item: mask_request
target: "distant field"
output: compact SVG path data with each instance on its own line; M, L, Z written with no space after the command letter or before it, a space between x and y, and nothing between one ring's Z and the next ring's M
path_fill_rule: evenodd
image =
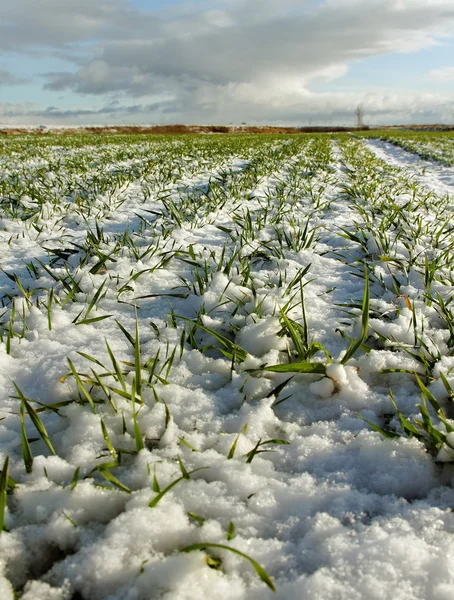
M156 126L98 126L51 128L0 128L0 134L10 135L37 134L50 134L54 133L70 135L79 134L94 134L103 135L107 134L138 135L143 134L152 135L213 134L279 134L337 132L358 131L355 127L304 126L300 127L261 126L239 125L204 125L158 125Z
M454 194L454 133L388 131L297 135L279 133L194 136L104 133L97 135L4 135L0 142L0 599L32 600L184 600L347 599L448 600L454 591L453 514L454 448Z
M403 132L407 131L422 132L454 132L454 125L439 124L425 125L391 126L376 128L366 126L362 129L346 126L313 126L303 125L299 127L269 126L253 126L245 125L190 125L116 126L47 127L43 126L37 127L0 127L0 135L29 135L33 134L46 136L54 134L63 135L88 135L92 134L101 135L169 135L198 134L233 134L237 135L258 134L338 133L367 131L374 135L379 131L389 131Z
M437 161L452 167L454 163L454 131L421 132L407 131L376 131L370 137L378 138L382 140L390 142L406 150L417 154L420 158Z

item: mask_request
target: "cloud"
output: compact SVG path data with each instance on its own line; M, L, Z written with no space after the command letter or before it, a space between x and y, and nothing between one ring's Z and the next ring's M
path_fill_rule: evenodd
M46 52L67 60L68 70L45 73L45 88L53 93L69 90L73 93L102 98L121 98L124 105L134 97L134 106L159 106L155 118L173 115L186 123L190 120L223 122L250 119L286 120L312 104L320 107L320 114L345 113L348 95L331 94L329 98L312 92L315 82L329 82L345 75L352 63L376 56L398 52L411 52L437 44L453 32L454 6L452 0L323 0L217 0L172 4L165 10L143 11L121 0L42 0L38 3L27 0L17 0L0 7L0 49ZM403 99L401 107L408 107L408 102ZM331 102L339 102L337 109Z
M96 40L117 38L123 29L127 30L136 25L138 18L138 13L120 0L61 0L16 0L12 2L1 2L0 7L0 49L4 51L32 51L38 48L42 49L68 47L74 44L92 42Z
M145 103L126 104L115 101L100 107L62 109L52 106L0 104L0 125L44 124L49 125L77 124L81 125L114 124L119 122L127 124L169 124L184 121L189 124L238 123L242 122L264 124L271 123L300 126L310 124L314 125L335 124L353 125L355 121L354 111L359 101L364 107L364 120L366 124L373 125L381 124L432 123L451 120L454 113L454 99L448 95L436 94L420 94L377 92L360 95L353 93L316 93L306 92L303 101L299 98L285 104L277 102L264 103L258 98L255 104L250 102L244 105L237 89L233 87L227 96L212 99L213 103L218 105L217 112L213 111L207 119L202 118L198 105L188 106L183 98Z
M433 44L438 37L449 32L454 23L454 7L450 1L397 2L393 0L371 0L367 3L349 0L339 0L306 8L299 3L280 1L278 10L271 2L263 0L226 2L223 9L201 11L197 6L181 15L177 11L159 19L153 15L127 12L128 20L134 24L132 36L123 30L118 30L114 21L109 36L108 25L104 24L104 38L95 45L92 59L79 66L75 73L49 74L49 89L71 88L77 92L99 94L120 89L136 95L153 93L156 79L164 77L190 79L197 85L200 80L216 85L256 82L258 87L273 79L278 87L280 78L296 78L300 84L306 85L330 72L344 73L350 62L396 51L412 51Z
M23 77L19 77L13 73L5 69L0 69L0 87L7 86L19 85L24 84L29 82L29 80Z
M454 81L454 67L443 67L436 69L432 70L428 73L428 77L433 81L442 82L449 82Z

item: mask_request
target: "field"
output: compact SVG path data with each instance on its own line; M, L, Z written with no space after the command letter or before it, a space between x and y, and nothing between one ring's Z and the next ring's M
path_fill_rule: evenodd
M384 131L382 132L370 134L383 140L394 144L408 151L416 153L421 158L431 160L450 166L454 166L454 131L446 132L421 132L416 135L410 131Z
M34 600L252 600L278 598L285 600L451 600L454 595L454 302L454 135L445 133L386 132L354 134L230 136L23 135L0 138L0 599Z

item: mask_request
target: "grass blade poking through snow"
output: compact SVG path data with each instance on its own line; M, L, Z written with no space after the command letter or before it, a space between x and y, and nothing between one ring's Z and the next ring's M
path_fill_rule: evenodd
M29 403L17 385L13 382L14 385L21 401L21 410L23 406L26 410L29 416L39 435L44 442L47 446L52 454L57 455L51 443L46 429L42 421L33 407Z
M364 417L358 412L355 412L355 414L369 425L373 430L377 432L381 435L386 439L392 439L400 437L400 435L393 431L385 429L381 427L370 421Z
M249 561L259 577L273 592L277 592L272 580L265 569L262 566L249 556L234 548L225 545L213 543L198 543L183 548L179 551L182 552L187 553L199 550L203 551L207 548L216 548L229 551L236 554Z
M133 417L133 421L134 435L136 451L139 452L145 447L140 430L138 424L137 417L138 411L139 413L140 408L136 411L135 407L136 389L136 381L133 377L131 392L131 397Z
M105 479L111 483L120 490L130 494L131 492L130 488L129 488L118 480L110 471L108 468L102 468L101 464L97 470Z
M287 364L277 365L268 366L264 368L265 371L281 373L296 373L319 374L326 374L326 365L322 363L314 362L299 362L295 363L291 363Z
M33 456L27 436L24 417L25 411L25 406L23 402L21 402L20 409L21 440L22 448L22 453L26 471L29 474L32 470L33 460Z
M179 457L179 464L182 476L178 478L172 482L165 488L161 491L156 477L154 477L153 484L153 488L155 491L160 490L157 494L149 504L149 508L154 508L166 493L168 492L181 481L184 479L190 479L191 474L201 470L209 468L210 467L200 467L191 471L187 471Z
M73 374L75 378L78 389L80 390L87 400L91 407L94 414L96 414L96 408L93 400L90 394L85 387L78 374L73 364L69 358L67 359L70 369Z
M271 444L284 445L289 445L290 442L280 439L269 439L262 442L260 438L253 449L244 455L247 459L246 463L251 463L254 458L257 454L268 452L273 452L273 450L267 449L258 449L265 445Z
M226 350L220 349L218 350L225 356L230 359L236 359L242 362L246 359L248 353L240 346L236 344L224 336L213 330L205 326L198 322L185 317L179 315L175 315L176 318L182 319L190 323L196 327L201 329L208 333L216 339Z
M100 422L104 440L106 444L107 448L112 456L112 457L118 464L118 456L116 451L111 441L106 427L104 422L102 418L101 418Z
M0 536L4 528L4 520L6 507L7 495L7 491L9 468L9 456L7 456L4 462L3 468L0 477Z
M235 524L231 521L229 523L227 532L226 537L228 541L231 541L236 535L236 528Z
M236 437L231 447L227 456L227 460L231 460L234 456L239 438L241 434L245 435L247 431L248 426L247 422L242 428Z
M360 338L356 342L352 342L350 345L341 361L341 365L347 363L348 361L362 345L367 338L368 333L369 321L370 292L368 270L366 265L364 265L365 279L365 285L362 306L362 329Z
M141 363L140 343L139 332L138 319L137 312L137 308L135 308L135 341L134 345L135 367L135 390L137 395L141 400L142 396L142 386Z

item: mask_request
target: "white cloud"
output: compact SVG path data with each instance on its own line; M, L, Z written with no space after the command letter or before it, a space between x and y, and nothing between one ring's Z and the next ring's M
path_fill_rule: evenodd
M329 98L310 92L316 81L328 82L343 76L353 62L393 52L410 52L436 44L454 29L454 5L452 0L306 0L217 0L177 4L159 12L142 12L120 0L44 0L17 0L0 6L0 48L31 51L44 50L64 58L71 63L65 72L46 73L46 88L51 91L71 90L72 93L123 99L124 106L160 106L155 118L167 119L170 114L182 121L279 120L284 121L312 102L321 115L335 111L343 115L348 95L330 94ZM398 106L408 108L407 99Z
M299 95L296 91L292 101L288 95L284 104L278 97L271 94L266 95L265 101L258 95L254 98L249 89L243 89L248 84L233 84L214 91L212 85L200 90L197 101L188 106L184 96L164 97L160 100L133 104L112 102L100 107L63 109L33 105L0 104L0 126L44 123L48 125L71 124L89 125L122 123L129 124L161 124L183 122L190 124L213 124L246 122L252 124L263 124L272 123L295 126L333 124L353 125L355 121L355 109L359 102L365 107L365 124L374 125L384 124L431 123L452 121L454 116L454 99L450 95L430 94L390 93L385 91L359 95L355 93L313 93L305 90Z
M202 79L216 85L234 82L249 82L267 77L292 76L309 82L334 66L369 57L399 51L412 51L431 44L454 24L454 8L442 2L438 11L426 4L415 2L413 8L402 8L396 12L394 0L371 0L367 3L338 0L335 9L330 5L321 5L314 9L291 11L291 2L287 12L269 8L269 3L257 0L245 0L221 11L213 11L186 13L183 20L177 13L159 21L148 14L134 29L134 36L114 31L96 46L94 60L102 59L110 68L110 85L105 81L106 91L118 89L118 70L127 69L135 70L149 80L149 88L153 89L153 79L158 76L189 77L196 81ZM53 85L70 86L85 93L90 91L91 72L89 63L80 67L76 75L70 75L59 82L53 79ZM139 93L131 80L131 93ZM94 85L91 93L99 93L99 87ZM440 25L441 13L445 24ZM218 16L213 23L213 12ZM221 14L222 25L217 24ZM148 20L150 29L144 27Z
M443 67L437 69L431 70L428 74L428 76L431 80L439 82L449 82L454 81L454 67Z

